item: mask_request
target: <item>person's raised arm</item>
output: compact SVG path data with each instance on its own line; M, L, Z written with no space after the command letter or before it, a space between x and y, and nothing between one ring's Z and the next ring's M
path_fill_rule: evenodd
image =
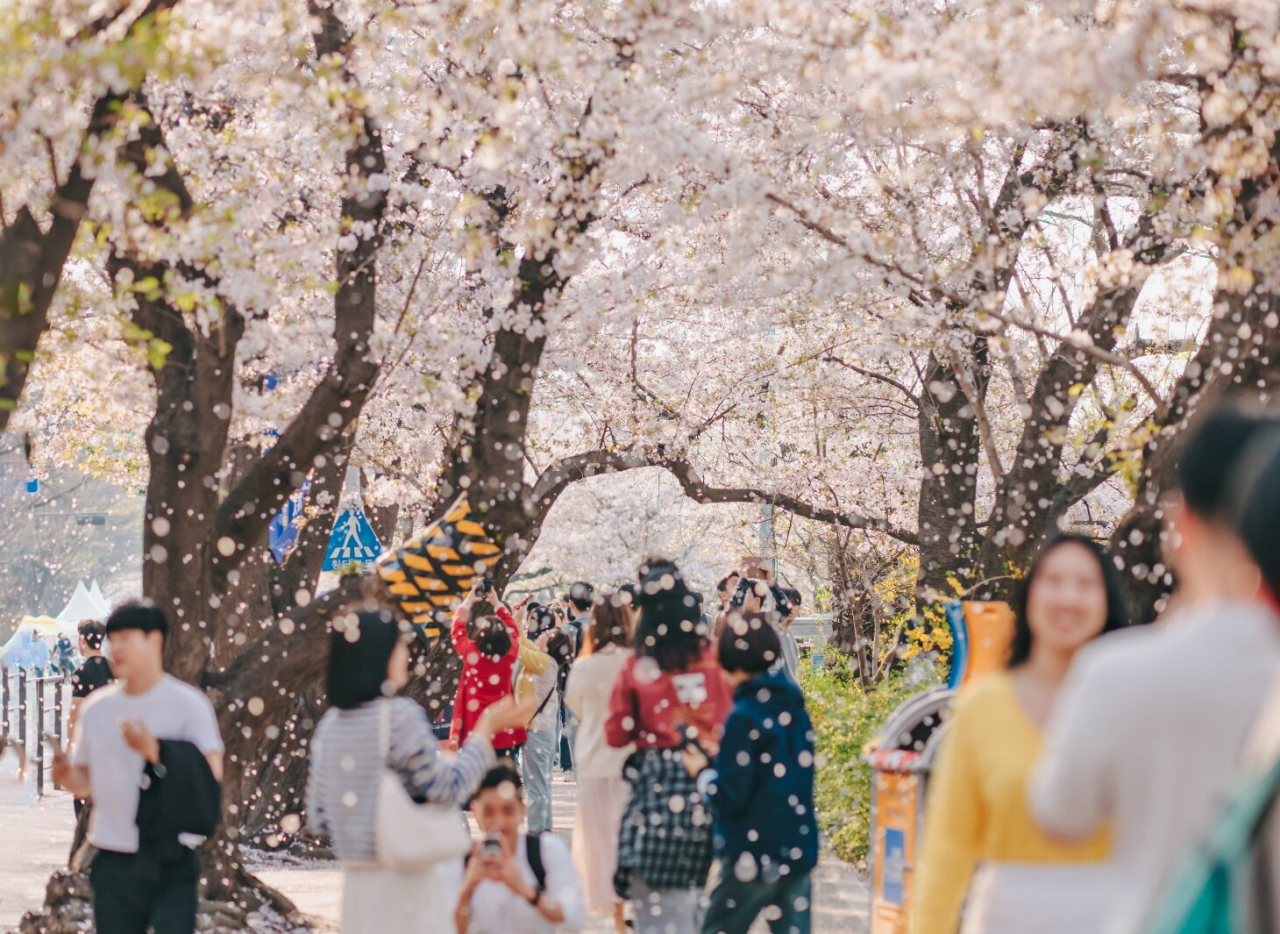
M511 639L511 647L508 651L507 657L515 657L519 653L522 636L520 629L510 611L504 604L498 603L495 609L495 613L507 629Z
M452 622L450 634L452 643L457 655L463 659L464 665L468 658L476 654L475 644L468 634L468 627L471 617L471 605L464 602L455 612Z
M518 640L518 661L524 670L534 675L544 674L552 664L549 654L543 651L534 643L522 635Z

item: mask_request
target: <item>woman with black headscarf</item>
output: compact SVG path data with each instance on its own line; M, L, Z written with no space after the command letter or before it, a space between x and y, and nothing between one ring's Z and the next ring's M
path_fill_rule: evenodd
M411 700L394 696L409 683L408 631L387 610L363 609L336 618L331 635L327 687L330 708L322 718L313 739L306 793L307 820L312 832L329 835L344 870L341 934L418 934L431 917L452 917L436 890L433 867L419 872L404 872L381 866L377 859L376 820L378 787L384 770L393 768L414 800L463 806L494 761L492 736L505 729L526 723L533 705L516 705L511 699L486 708L453 761L444 760L424 710Z
M650 558L640 566L637 599L640 615L634 639L634 654L623 666L611 695L604 736L611 747L622 748L634 742L636 749L623 770L633 792L622 819L615 884L619 895L632 900L637 934L692 934L698 930L699 897L712 861L712 818L682 762L681 752L687 744L696 743L709 757L714 755L726 717L732 706L732 695L701 613L701 596L688 588L678 567L668 559Z

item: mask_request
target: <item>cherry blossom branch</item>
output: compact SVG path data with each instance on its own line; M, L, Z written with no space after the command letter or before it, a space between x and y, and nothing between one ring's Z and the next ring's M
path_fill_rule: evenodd
M333 452L341 436L358 418L381 370L370 346L377 312L377 284L374 261L383 239L381 224L387 205L387 188L371 182L387 173L380 129L364 106L347 97L347 117L357 129L345 161L345 174L351 187L342 199L339 243L336 252L337 291L334 298L334 338L337 350L323 378L273 447L252 468L218 508L217 534L243 546L263 539L273 517L319 459ZM312 1L310 8L320 25L314 36L317 58L333 61L349 87L356 83L349 65L351 37L330 3Z
M1094 357L1103 362L1123 369L1133 376L1154 403L1156 418L1162 418L1167 406L1160 394L1151 382L1134 363L1119 354L1097 347L1090 342L1085 335L1065 335L1019 319L1011 315L984 309L982 314L997 321L1062 344Z
M52 148L50 154L56 187L50 207L52 221L46 231L41 230L29 205L19 207L12 223L0 230L0 432L4 429L24 390L32 360L49 323L49 311L93 191L97 175L86 165L94 153L95 145L117 126L124 102L138 85L123 93L109 92L96 99L76 158L63 181L59 183ZM160 21L178 0L151 0L128 27L123 41L127 42L141 27ZM123 11L92 22L84 33L94 35L112 25Z
M915 405L919 408L920 402L919 396L902 383L895 379L884 374L878 373L848 362L832 354L821 358L823 362L835 363L851 371L888 385L897 389L903 394Z
M596 475L648 467L663 468L677 480L688 497L701 504L769 504L800 517L845 528L880 532L905 544L916 545L919 539L912 533L894 527L883 520L812 504L789 494L771 492L753 487L717 487L704 482L694 467L684 458L669 456L660 447L651 449L596 450L566 457L554 463L537 479L529 495L534 509L544 516L567 485Z

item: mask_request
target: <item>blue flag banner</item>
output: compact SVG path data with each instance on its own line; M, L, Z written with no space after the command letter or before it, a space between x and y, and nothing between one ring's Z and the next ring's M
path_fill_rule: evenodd
M323 566L323 571L336 571L353 564L361 565L374 562L382 551L382 547L362 509L358 507L347 507L339 515L329 541Z
M269 546L277 562L283 562L296 543L298 538L302 516L310 483L309 477L299 489L294 492L278 512L269 527Z

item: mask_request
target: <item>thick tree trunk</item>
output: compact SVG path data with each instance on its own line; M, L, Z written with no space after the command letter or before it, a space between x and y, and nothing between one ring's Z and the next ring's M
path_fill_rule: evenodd
M1145 445L1134 504L1111 537L1111 547L1126 568L1135 611L1142 622L1154 619L1163 609L1176 581L1162 554L1164 535L1161 498L1176 487L1177 445L1194 416L1228 397L1272 401L1280 384L1280 327L1273 322L1280 313L1280 294L1268 291L1270 283L1259 278L1253 291L1246 295L1218 293L1214 320L1205 339L1176 386L1164 420ZM1242 332L1251 336L1241 341Z
M1280 141L1272 140L1267 159L1251 176L1224 177L1210 172L1209 185L1228 189L1231 195L1221 200L1234 209L1219 228L1219 282L1211 321L1206 336L1172 392L1165 413L1145 445L1134 505L1112 536L1111 545L1127 570L1138 616L1151 620L1162 610L1175 582L1161 552L1163 539L1161 497L1175 486L1177 443L1195 414L1230 396L1265 401L1272 399L1280 382L1280 284L1272 273L1275 234L1274 193L1280 181ZM1254 48L1242 36L1224 73L1215 77L1215 82L1253 87L1255 80ZM1261 95L1229 124L1205 121L1208 136L1226 139L1251 135L1259 117L1253 106L1270 106L1267 95ZM1224 171L1254 171L1252 162L1231 163ZM1235 287L1243 270L1251 286L1245 291Z
M918 436L922 467L918 504L919 549L918 598L922 606L955 594L954 581L964 587L971 583L975 567L979 537L975 512L980 450L979 432L973 408L951 366L942 362L936 354L930 354L920 397Z

